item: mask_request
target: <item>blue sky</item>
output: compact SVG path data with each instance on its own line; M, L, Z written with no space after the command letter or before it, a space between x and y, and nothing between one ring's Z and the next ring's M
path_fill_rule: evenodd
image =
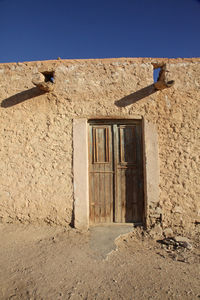
M37 60L56 59L60 57L64 59L70 58L95 58L118 57L200 57L200 0L194 0L109 0L84 0L0 0L0 62L8 62Z

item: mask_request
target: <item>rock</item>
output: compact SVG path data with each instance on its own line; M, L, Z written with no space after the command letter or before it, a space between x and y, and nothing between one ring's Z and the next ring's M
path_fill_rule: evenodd
M179 242L180 246L181 246L189 250L191 250L193 248L191 244L188 242Z
M171 245L175 248L180 247L186 248L186 249L190 250L192 249L192 245L190 244L190 240L188 238L181 236L177 236L173 237L168 237L162 240L162 243L169 246L170 245Z
M181 236L175 236L174 239L175 241L180 242L188 242L189 244L190 240L188 238Z
M179 245L178 242L175 241L174 238L168 238L170 237L166 238L164 238L161 242L160 240L161 243L166 245L169 246L177 247Z
M179 243L180 246L185 248L189 250L191 250L193 248L191 244L189 239L185 237L180 236L176 236L175 238L174 236L174 240Z
M162 209L159 207L158 206L155 210L155 213L160 215L161 213L162 215Z
M176 213L180 214L184 213L183 209L181 207L177 206L176 205L173 209L173 213Z
M187 238L179 236L175 237L167 237L161 241L159 241L163 244L167 245L168 247L172 246L175 250L176 249L180 247L183 247L189 250L193 249L192 248L192 246Z
M37 73L35 74L34 75L32 81L36 86L38 84L45 81L45 76L41 73Z
M161 237L163 235L163 231L160 225L161 224L157 224L151 229L150 234L150 236L154 238L157 237Z
M165 228L163 232L164 236L167 237L173 237L173 232L171 228Z

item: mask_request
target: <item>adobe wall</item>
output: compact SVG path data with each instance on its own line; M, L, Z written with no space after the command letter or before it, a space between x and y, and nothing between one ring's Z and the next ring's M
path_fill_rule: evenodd
M155 128L158 142L159 166L160 170L159 183L160 188L158 201L147 202L148 225L161 221L163 228L170 227L176 230L194 231L195 223L200 217L199 186L199 177L198 162L199 135L200 63L200 58L189 59L118 58L117 59L85 60L68 60L46 61L0 64L0 114L1 118L0 155L0 169L1 173L0 186L0 218L2 222L24 222L41 223L46 222L52 224L67 225L72 221L74 200L73 173L73 120L77 118L115 117L120 119L127 118L142 117L149 128ZM167 76L175 81L174 87L151 93L153 81L153 65L157 66L166 63ZM34 87L32 80L35 73L45 71L55 71L55 78L54 91L47 93L40 93L38 89ZM147 149L150 142L147 135L145 142Z

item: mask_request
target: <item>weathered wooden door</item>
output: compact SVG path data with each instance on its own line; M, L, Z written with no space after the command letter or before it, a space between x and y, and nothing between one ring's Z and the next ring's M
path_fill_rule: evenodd
M142 151L142 136L141 123L139 120L133 121L127 121L91 120L89 126L89 178L90 218L90 224L107 223L118 222L122 223L126 222L143 223L143 174Z

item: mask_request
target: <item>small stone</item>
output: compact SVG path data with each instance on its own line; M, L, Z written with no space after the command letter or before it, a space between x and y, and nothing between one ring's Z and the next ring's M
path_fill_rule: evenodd
M41 73L37 73L33 75L33 79L32 79L34 84L36 85L40 83L40 82L44 82L45 80L45 76Z
M189 244L190 240L188 238L181 236L175 236L174 239L175 241L180 242L188 242Z
M172 238L164 238L162 241L162 243L168 246L172 246L175 247L179 244Z
M179 242L180 246L181 246L189 250L193 249L192 248L192 245L190 243L186 242Z
M173 237L173 230L170 228L165 228L163 232L164 236L167 237Z
M155 213L159 215L162 214L162 209L159 207L158 206L155 210Z
M181 207L177 206L175 206L173 210L173 213L176 213L180 214L184 213L183 209Z
M174 239L177 243L179 243L180 246L185 248L189 250L191 250L193 248L191 244L190 245L190 240L188 238L180 236L175 236Z
M157 224L151 229L150 234L150 236L153 237L161 237L163 235L163 231L160 225L158 224Z

